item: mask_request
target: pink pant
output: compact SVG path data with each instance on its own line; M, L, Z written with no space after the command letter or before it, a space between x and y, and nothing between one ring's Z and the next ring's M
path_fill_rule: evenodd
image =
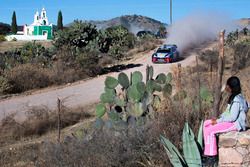
M205 146L204 151L204 155L212 156L217 155L217 147L216 134L221 133L232 131L236 131L237 129L234 123L228 122L216 123L218 124L213 125L211 124L211 120L206 120L204 123L203 133L204 137L204 144Z

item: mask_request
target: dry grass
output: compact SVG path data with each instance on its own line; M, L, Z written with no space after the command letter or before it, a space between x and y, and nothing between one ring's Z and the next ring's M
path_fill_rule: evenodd
M14 49L23 47L23 46L29 42L26 41L4 41L0 43L0 52L4 53L4 52ZM46 48L48 48L52 47L52 42L50 41L36 41L37 44L40 44Z
M57 129L58 125L58 116L57 111L52 111L50 110L46 107L35 107L26 112L27 119L23 122L19 123L14 119L15 115L15 114L10 115L5 117L1 122L0 127L0 147L10 144L23 139L24 138L30 137L41 136L49 132ZM71 125L75 124L81 120L89 118L93 116L87 112L82 108L71 110L65 107L62 107L61 116L61 127L62 129Z

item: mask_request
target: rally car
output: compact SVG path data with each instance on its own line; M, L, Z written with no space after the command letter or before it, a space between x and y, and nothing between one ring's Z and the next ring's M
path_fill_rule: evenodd
M152 62L155 63L169 63L177 61L179 58L179 53L177 49L177 46L173 44L165 44L158 48L156 52L154 54L153 52L152 58Z

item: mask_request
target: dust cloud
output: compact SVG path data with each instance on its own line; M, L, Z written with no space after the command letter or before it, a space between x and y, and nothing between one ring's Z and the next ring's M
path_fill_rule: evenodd
M197 45L205 42L217 39L219 32L224 29L228 32L229 32L238 28L238 26L235 21L234 21L228 16L220 13L212 12L196 12L189 15L181 20L177 21L171 26L168 29L168 35L166 43L169 44L176 44L178 47L179 51L182 51L189 47L193 45Z

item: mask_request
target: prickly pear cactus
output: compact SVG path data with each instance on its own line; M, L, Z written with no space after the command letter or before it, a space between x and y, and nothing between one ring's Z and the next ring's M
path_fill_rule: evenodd
M159 74L156 78L156 82L160 84L165 84L166 82L167 77L166 76L164 73Z
M124 73L123 72L119 74L118 77L118 81L121 86L126 89L129 87L129 80L128 76Z
M168 73L166 77L166 83L171 83L173 78L172 73Z
M165 97L169 97L172 93L172 85L168 83L164 85L166 86L163 87L163 96Z
M118 84L118 80L113 77L108 76L105 81L105 85L107 88L114 89Z
M131 77L132 83L132 85L136 85L137 83L142 82L143 77L141 72L137 71L136 71L132 73L132 79Z
M128 119L132 123L131 118L135 119L135 121L145 122L145 120L150 119L154 117L154 112L160 107L161 101L160 96L155 95L154 92L162 92L164 96L170 96L172 93L172 86L171 84L172 76L170 73L166 76L163 72L157 76L154 81L153 76L154 71L152 66L147 66L146 73L146 83L143 82L143 76L141 72L137 71L130 74L130 78L123 72L118 75L118 79L111 77L107 77L105 81L105 86L104 93L101 94L100 99L101 103L97 105L96 110L96 114L98 118L102 117L107 113L109 121L114 122L113 124L117 124L117 122L122 121L128 123ZM121 91L116 91L118 84L121 86ZM146 119L143 118L146 117Z
M96 108L96 115L99 119L100 118L106 113L106 108L104 104L101 103L97 105Z

